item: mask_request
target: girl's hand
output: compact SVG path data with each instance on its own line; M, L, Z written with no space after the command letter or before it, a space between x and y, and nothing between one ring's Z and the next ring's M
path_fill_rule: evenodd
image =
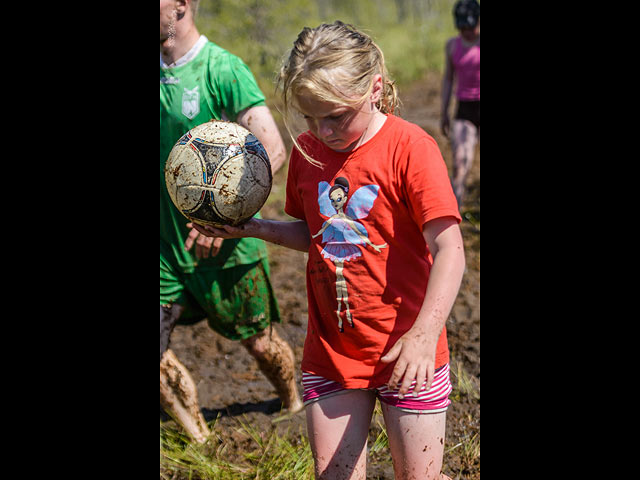
M412 382L416 379L416 384L412 395L417 396L425 382L427 392L430 388L433 380L435 368L435 343L429 340L427 333L423 330L414 327L399 339L385 356L380 359L382 363L390 363L397 360L395 367L388 383L389 389L396 389L400 383L398 395L401 400L409 392Z
M435 359L437 343L455 300L464 273L465 261L462 237L456 219L452 217L444 217L426 222L423 230L425 241L434 259L429 276L428 285L422 307L411 329L404 334L381 360L387 364L397 360L388 384L394 390L400 382L399 397L403 398L408 391L414 378L417 383L413 393L416 397L425 382L427 391L431 388L435 370Z
M243 238L247 236L247 226L255 220L251 219L245 224L238 227L234 227L226 225L222 227L215 227L208 225L201 225L194 222L187 224L187 227L194 229L201 234L207 237L212 237L222 239L226 239Z

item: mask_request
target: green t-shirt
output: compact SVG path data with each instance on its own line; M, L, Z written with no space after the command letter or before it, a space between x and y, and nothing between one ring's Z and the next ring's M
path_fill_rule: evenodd
M201 36L194 48L172 67L160 67L160 256L184 273L192 273L196 266L200 269L217 269L252 263L266 257L266 247L263 241L251 238L239 240L225 240L219 254L213 258L199 260L190 252L184 252L184 242L189 232L186 226L187 220L172 203L166 188L164 173L165 162L171 150L179 138L192 128L216 118L235 121L239 112L250 107L265 104L265 98L248 66L239 58Z

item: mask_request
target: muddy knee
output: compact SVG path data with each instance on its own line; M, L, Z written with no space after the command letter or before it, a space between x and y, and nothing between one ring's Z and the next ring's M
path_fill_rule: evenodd
M200 410L195 382L184 365L181 364L171 349L167 349L161 358L160 367L160 404L185 430L196 442L203 443L209 437L210 431Z
M292 401L290 397L296 397L297 393L292 385L295 380L294 375L294 355L289 344L280 337L275 330L268 328L266 330L248 339L242 341L243 345L256 360L260 369L276 388L280 397L286 400L287 406Z

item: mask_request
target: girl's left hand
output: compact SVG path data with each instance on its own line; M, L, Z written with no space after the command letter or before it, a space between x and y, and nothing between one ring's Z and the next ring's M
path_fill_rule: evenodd
M226 226L217 228L212 226L206 225L201 225L194 222L187 224L187 227L195 229L203 235L210 237L220 238L224 239L241 238L247 235L243 235L244 231L244 226L240 227L236 227Z
M435 344L429 342L427 332L419 328L412 328L395 343L391 349L380 361L384 363L390 363L397 360L396 364L388 383L389 388L396 389L400 383L398 395L401 400L409 392L412 382L416 379L416 384L412 395L417 396L425 382L427 392L430 388L433 380L435 368Z

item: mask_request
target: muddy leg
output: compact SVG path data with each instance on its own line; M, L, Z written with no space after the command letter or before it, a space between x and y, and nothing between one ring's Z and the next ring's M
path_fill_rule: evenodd
M410 480L418 478L422 480L444 480L449 477L441 475L443 459L446 417L446 412L427 414L417 414L404 412L383 402L381 405L387 431L390 450L393 462L396 480Z
M335 480L340 479L365 480L366 474L368 432L376 401L375 392L368 390L347 390L338 395L329 396L309 405L306 410L307 424L307 431L315 466L315 479L320 480Z
M453 123L452 144L453 156L453 168L452 183L455 195L458 201L459 207L462 207L466 191L465 184L467 177L472 165L475 153L475 149L478 139L478 131L474 124L466 120L455 120Z
M162 356L160 364L160 400L162 407L180 423L189 436L199 443L205 442L210 433L209 429L200 410L196 386L191 376L187 370L178 360L172 350L167 349Z
M270 327L241 343L256 360L260 369L274 387L283 404L283 407L287 409L292 413L299 411L304 407L299 396L295 378L295 360L293 352L288 343L281 338L275 329Z
M183 307L176 305L160 305L160 404L175 420L179 422L189 435L198 442L204 442L210 433L200 410L195 383L187 370L179 361L173 352L168 348L170 336L174 327L183 311Z

